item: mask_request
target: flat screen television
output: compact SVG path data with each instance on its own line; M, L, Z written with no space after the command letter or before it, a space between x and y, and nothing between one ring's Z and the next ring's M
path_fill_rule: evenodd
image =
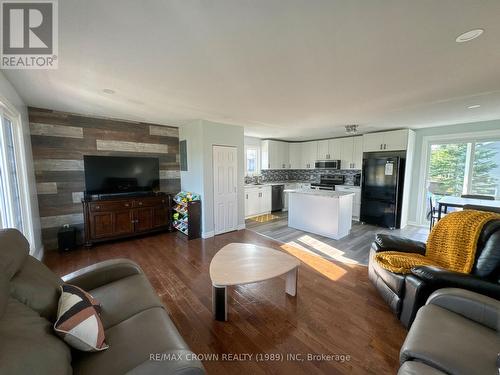
M84 158L84 163L86 195L101 194L124 194L156 191L159 186L159 159L148 157L130 157L92 156L86 155Z

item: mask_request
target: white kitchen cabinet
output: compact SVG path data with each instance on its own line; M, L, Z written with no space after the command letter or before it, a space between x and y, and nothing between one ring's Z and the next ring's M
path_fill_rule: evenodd
M245 217L250 217L268 213L271 212L272 204L272 199L271 186L265 185L267 186L255 186L245 187Z
M329 147L328 159L335 160L339 160L341 159L342 147L342 143L344 139L345 138L339 138L335 139L331 139L328 141Z
M362 169L363 147L363 137L358 136L356 137L349 137L341 139L341 169Z
M287 142L269 140L265 140L261 142L261 151L262 169L286 169L290 168L289 153L289 146Z
M317 160L341 160L342 142L343 139L329 139L327 140L323 140L317 141Z
M353 220L355 220L359 221L360 215L361 193L361 188L358 186L338 185L335 187L335 191L343 192L347 192L354 193L352 213Z
M303 143L290 143L289 146L289 154L290 168L293 169L301 169L305 167L302 164L302 153Z
M408 143L408 135L409 133L407 129L403 129L395 131L386 132L384 138L384 150L406 150Z
M364 152L387 151L391 151L406 150L408 142L408 134L409 134L407 129L402 129L404 130L399 130L387 132L372 133L363 135L363 146Z
M329 141L327 140L319 140L321 141L317 141L317 160L327 160L329 157Z
M353 160L353 154L354 144L353 137L349 137L347 138L343 138L342 140L341 153L340 161L341 159L341 169L350 169L352 168Z
M363 137L361 136L356 136L358 137L353 137L353 160L352 158L353 165L352 169L362 169L363 157Z
M316 141L309 141L311 142L306 142L302 143L302 168L305 169L314 169L316 160L318 160L317 157L318 142Z

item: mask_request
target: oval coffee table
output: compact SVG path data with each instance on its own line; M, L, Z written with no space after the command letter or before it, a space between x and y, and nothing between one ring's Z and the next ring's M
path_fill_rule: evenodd
M297 271L300 264L299 260L292 256L274 249L250 244L238 243L231 243L219 250L213 258L210 264L210 276L212 283L212 298L214 318L220 321L227 321L227 286L248 284L266 280L286 274L286 293L293 296L296 296L297 278Z

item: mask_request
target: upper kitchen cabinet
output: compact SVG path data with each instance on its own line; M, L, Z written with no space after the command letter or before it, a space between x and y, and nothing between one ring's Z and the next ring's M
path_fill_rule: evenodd
M317 159L318 143L318 141L312 141L308 142L304 142L300 145L302 145L302 153L301 162L302 164L301 169L314 169L315 167L315 163Z
M329 149L328 159L335 160L340 160L341 158L342 148L342 144L343 138L338 138L336 139L331 139L328 141Z
M303 143L290 143L289 146L289 156L290 168L293 169L301 169L305 168L305 167L302 162L302 155Z
M407 128L402 130L399 130L387 132L383 132L367 134L363 135L363 148L364 152L387 151L393 151L406 150L408 143L408 136L409 132Z
M341 139L331 139L327 140L323 140L317 141L317 160L340 160L341 156L342 146Z
M261 147L262 169L286 169L290 168L289 151L289 144L286 142L269 140L265 140L261 142Z
M329 140L319 140L321 141L317 141L317 157L316 155L317 160L327 160L329 156Z
M362 169L363 147L363 137L358 136L356 137L351 137L343 138L339 139L341 146L341 154L339 159L341 160L341 169Z

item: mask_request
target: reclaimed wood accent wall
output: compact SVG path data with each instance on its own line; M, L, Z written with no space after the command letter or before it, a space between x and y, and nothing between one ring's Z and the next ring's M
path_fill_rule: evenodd
M29 108L29 117L40 217L41 217L42 239L46 250L57 249L57 231L64 223L77 226L79 243L83 243L83 214L81 200L85 189L83 155L139 156L158 157L160 162L160 191L176 193L180 190L179 141L178 128L169 126L91 117L37 108Z

